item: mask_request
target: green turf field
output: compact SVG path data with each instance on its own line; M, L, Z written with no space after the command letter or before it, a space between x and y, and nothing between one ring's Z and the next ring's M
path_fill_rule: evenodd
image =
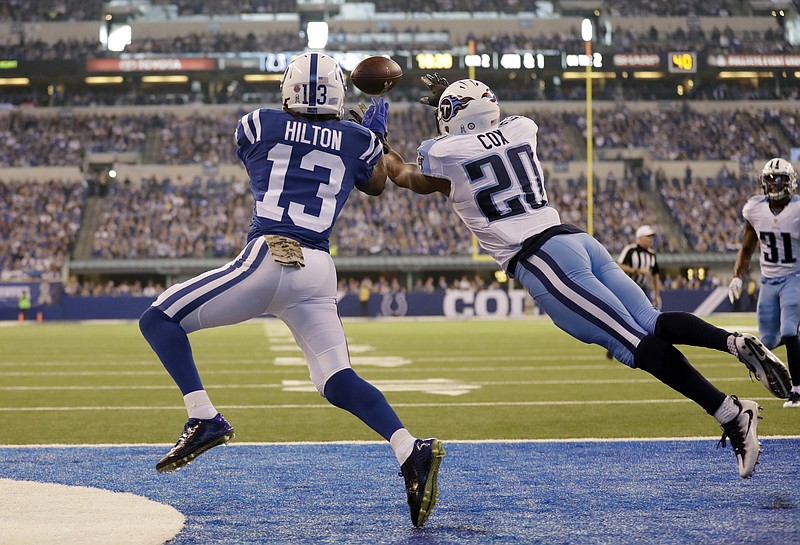
M412 434L450 439L537 439L541 438L715 436L719 426L699 408L646 374L606 359L604 349L580 343L559 331L546 319L497 321L345 321L356 371L382 389ZM0 328L0 407L6 423L0 432L0 444L107 443L174 443L186 418L180 394L140 334L136 323L46 323ZM328 405L312 388L302 356L281 321L266 320L191 334L195 356L211 399L236 428L238 442L369 440L380 439L351 415ZM723 391L759 400L765 410L760 435L798 435L800 428L796 412L787 410L758 383L751 381L744 366L731 356L710 350L684 347L688 358ZM754 315L718 318L714 322L733 329L754 331Z

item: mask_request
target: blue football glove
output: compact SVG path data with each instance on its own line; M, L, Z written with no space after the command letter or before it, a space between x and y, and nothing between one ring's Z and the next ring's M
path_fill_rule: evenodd
M361 122L362 126L369 128L373 132L385 139L387 136L387 128L389 104L383 97L379 99L372 98L372 103L364 113Z

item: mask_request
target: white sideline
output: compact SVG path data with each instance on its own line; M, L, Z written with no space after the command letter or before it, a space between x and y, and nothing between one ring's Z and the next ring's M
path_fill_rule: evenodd
M162 544L176 536L185 523L185 516L172 507L131 493L122 493L87 487L5 479L0 479L0 542L10 543L4 540L12 535L14 545L39 545L45 543L56 543L60 545L153 545Z
M660 437L631 437L609 438L596 437L578 438L513 439L442 439L449 444L531 444L554 443L603 443L642 442L695 441L719 440L719 434L714 436ZM61 449L84 448L126 448L149 447L171 447L172 443L103 443L101 444L38 444L0 445L0 450L7 449L44 449L48 448ZM286 442L282 441L270 442L234 442L227 444L224 448L254 446L318 446L341 445L386 445L386 441L374 440L350 440L346 441L300 441ZM759 436L760 440L771 440L800 439L800 435L775 435L771 436Z

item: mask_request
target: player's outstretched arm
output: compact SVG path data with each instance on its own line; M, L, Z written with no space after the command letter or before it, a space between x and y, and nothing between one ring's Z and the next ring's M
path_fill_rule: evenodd
M734 267L734 275L728 288L728 299L732 303L741 297L743 286L742 277L749 269L752 256L758 241L757 234L749 221L746 221L741 248L738 253Z
M387 173L383 157L381 157L374 168L370 179L366 185L362 186L356 186L357 189L370 196L380 196L384 191L387 177Z
M752 256L758 242L758 236L753 227L749 221L745 221L745 227L742 241L742 245L737 255L734 270L734 277L742 277L749 269Z
M388 148L386 153L383 157L389 179L398 186L408 189L419 194L430 194L435 192L439 192L445 195L449 195L450 189L450 182L444 179L427 176L419 171L416 164L412 163L406 163L400 155L392 149Z

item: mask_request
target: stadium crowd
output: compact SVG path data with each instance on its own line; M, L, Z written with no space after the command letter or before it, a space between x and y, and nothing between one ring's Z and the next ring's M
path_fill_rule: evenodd
M61 270L79 229L85 201L85 190L82 183L51 180L42 185L26 180L13 181L0 181L0 202L5 203L0 210L0 280L7 281L30 279L40 279L49 280L60 279Z
M733 53L763 54L768 53L793 53L799 50L786 39L783 29L776 23L775 28L764 31L734 31L730 26L714 27L708 31L696 26L679 27L669 32L652 27L645 31L630 29L623 26L614 29L610 47L599 41L594 47L599 51L654 53L678 50L693 50L700 58L710 54ZM299 33L284 31L242 34L234 32L198 32L166 37L137 37L123 49L122 54L218 54L248 52L303 51L308 43ZM500 54L508 52L553 50L569 52L581 52L585 46L576 27L567 32L547 33L534 36L519 32L484 34L469 32L465 41L474 40L476 53ZM79 60L120 55L104 49L97 39L64 39L51 43L38 39L30 40L21 35L16 43L0 44L0 54L7 59L30 60ZM395 40L388 45L386 41L360 42L355 47L361 50L392 51L414 49L423 51L449 45L436 42L425 42L429 33L423 33L418 26L409 26L394 34ZM347 32L332 22L327 49L334 51L353 51L354 45L345 39ZM440 33L447 35L448 30L444 26Z
M105 0L51 0L31 2L30 0L4 0L0 5L0 22L19 21L83 21L98 20L102 17Z
M744 223L741 214L741 209L749 197L761 193L760 187L755 180L734 175L724 168L716 176L703 179L692 175L691 169L688 165L684 180L663 178L657 182L659 193L675 221L679 224L691 247L698 252L735 252L739 249Z
M111 183L103 199L92 241L90 259L193 258L233 258L242 247L249 224L252 204L245 179L198 177L191 180L146 178L134 183L129 180ZM458 220L444 199L424 199L390 185L379 199L354 192L345 208L332 238L335 254L343 256L380 255L470 255L473 241L458 228ZM81 184L52 181L44 185L19 182L2 185L4 196L0 236L6 249L3 254L2 271L25 276L57 275L65 257L75 242L88 187ZM605 189L595 192L596 215L595 233L613 252L626 244L636 226L655 213L631 180L606 180ZM563 212L562 220L586 228L586 180L553 181L550 198ZM21 241L44 240L40 248ZM661 251L669 250L669 242L665 238L661 243Z
M196 257L234 257L242 247L249 223L251 210L249 191L243 180L207 179L196 177L188 183L179 180L147 178L134 185L128 180L110 185L109 192L93 238L91 257L103 259L131 259L153 257Z
M168 165L237 163L230 137L235 121L251 107L242 106L237 109L182 112L178 109L161 116L61 110L42 116L17 108L0 115L0 167L83 165L88 152L135 152L143 162ZM149 257L232 257L241 247L250 217L250 198L244 179L199 178L188 180L156 178L112 182L108 188L96 231L92 234L91 257L98 259L133 259ZM621 104L612 109L595 109L593 120L594 148L603 152L641 148L655 161L733 160L746 165L800 139L800 110L790 104L780 110L761 108L702 112L685 103L681 106L635 111ZM701 53L795 53L778 24L768 31L733 31L724 21L732 6L727 1L605 0L603 12L623 19L613 28L613 50L640 52L691 49ZM458 230L458 221L443 199L422 199L392 186L377 200L354 192L331 239L339 255L460 255L472 253L472 240ZM94 190L89 174L85 185L53 181L46 192L33 190L21 181L4 183L0 188L6 206L2 209L0 270L4 277L56 277L75 240L85 200ZM657 173L653 185L693 252L735 251L740 241L742 203L758 189L753 181L723 171L716 178L669 180ZM130 89L126 92L56 87L49 96L25 96L24 92L0 90L0 101L57 106L149 104L278 102L277 86L267 89L234 82L210 97L207 91L176 91ZM540 159L556 164L556 172L549 177L549 197L562 212L562 220L587 229L586 178L568 179L558 174L558 164L583 159L580 138L587 130L584 114L535 110L526 113L538 122ZM595 180L594 233L613 253L632 240L635 227L654 218L656 212L639 188L641 179L632 178ZM246 51L303 50L306 41L294 32L240 34L208 31L157 39L136 39L123 53L206 54ZM91 21L101 19L105 3L93 1L28 2L11 0L0 4L0 21ZM0 44L0 55L9 59L70 60L115 55L102 50L96 40L62 40L52 44L18 35L19 42ZM537 1L457 0L375 0L377 12L502 12L537 11ZM297 13L297 0L177 0L157 0L154 4L177 6L179 16ZM519 32L470 35L479 53L545 49L582 50L577 30L531 37ZM392 109L389 140L406 159L415 157L417 144L436 133L430 109L412 107ZM718 99L800 97L800 89L790 81L756 87L750 82L698 82L694 96ZM586 86L568 82L545 87L520 77L496 89L501 100L582 100ZM596 83L595 96L598 100L657 99L655 86L620 78ZM686 26L668 32L655 27L642 31L626 28L623 17L687 15ZM79 292L112 292L121 289L137 293L147 286L116 287L99 282L80 286ZM692 16L719 16L719 25L705 32ZM415 102L420 92L396 89L391 100ZM669 238L659 238L659 252L677 249ZM601 26L597 47L602 50L609 27ZM420 290L443 284L431 278L421 282ZM19 242L35 235L43 243L25 246ZM347 43L332 41L332 48L347 48ZM413 36L419 29L411 25L405 30ZM331 33L344 32L333 24Z
M152 147L156 156L148 158L149 162L160 164L186 164L193 163L238 164L230 142L231 127L246 110L241 108L235 111L188 112L159 115L104 115L100 109L84 114L41 116L16 110L0 117L0 166L56 166L81 164L87 152L144 152L148 138L158 138ZM644 148L657 160L734 160L744 162L773 155L773 150L784 148L780 137L793 138L797 135L800 109L762 109L701 112L684 103L681 107L646 111L634 111L623 105L593 112L594 147L599 150ZM564 127L572 127L586 134L586 119L582 113L535 111L527 112L540 126L540 155L543 160L561 162L580 158ZM393 109L390 140L403 156L414 157L418 143L436 133L432 113L419 107Z
M240 248L250 215L249 195L243 180L148 180L135 183L119 181L111 185L91 250L94 258L191 257L230 257ZM598 149L628 148L643 143L655 158L683 161L729 158L745 163L781 147L771 130L778 127L787 139L797 137L798 111L741 111L700 114L686 108L677 115L669 111L630 112L623 107L596 113L594 132ZM343 215L334 240L341 255L446 255L471 253L471 241L459 234L452 211L434 198L423 204L410 193L391 188L380 200L354 194ZM149 116L30 116L14 112L0 119L0 160L6 166L28 166L81 164L86 150L141 150L149 127L156 123ZM694 251L733 251L739 242L741 204L756 189L753 183L722 172L716 179L678 181L655 178L664 203ZM232 146L225 152L235 114L207 113L200 116L165 115L158 120L161 159L166 165L205 162L230 163L236 161ZM653 217L634 180L596 180L595 207L595 234L612 250L620 248L631 238L635 226ZM12 231L18 219L41 207L30 198L44 198L39 190L14 191L5 186L9 206L4 209L5 245L17 245L4 253L4 270L30 270L31 258L19 255L21 236ZM563 135L562 126L570 124L585 130L585 122L579 114L551 113L532 115L540 124L540 150L543 160L565 161L576 157L572 144ZM433 133L433 117L423 108L398 109L393 115L391 142L407 157L414 157L416 143ZM564 213L563 220L586 228L586 180L570 180L551 174L550 197ZM57 260L37 265L38 274L57 272L77 228L84 196L77 186L54 185L56 195L75 193L58 218L61 244ZM660 251L670 251L670 240L663 240Z
M679 27L671 31L664 31L652 26L645 31L626 28L623 23L609 34L611 45L605 45L601 38L594 46L595 50L604 51L646 53L655 53L680 50L690 50L696 52L699 57L704 57L708 54L731 53L790 53L799 50L786 39L783 31L778 25L766 31L734 31L730 26L714 27L708 31L696 26ZM573 28L566 32L543 34L534 37L523 33L480 34L476 33L469 33L466 39L475 41L476 52L480 54L543 50L554 50L572 52L581 52L585 47L578 28Z
M658 16L727 16L731 11L727 0L707 0L700 2L688 0L604 0L603 5L612 15L621 17Z
M68 295L77 296L124 296L147 297L154 298L162 292L166 288L156 281L149 279L143 282L140 280L112 280L112 279L101 281L89 278L84 279L80 279L73 274L64 285L64 293Z
M338 279L337 288L337 299L349 295L360 295L363 287L370 294L381 294L401 292L417 292L425 293L444 292L450 290L460 290L475 291L487 289L505 289L504 285L497 281L493 274L477 274L471 275L455 273L446 275L419 275L409 288L397 275L381 275L376 277L369 275L357 277L350 276ZM77 296L129 296L155 298L165 289L163 285L151 279L143 280L110 279L106 280L82 279L72 275L64 287L64 293ZM721 283L717 275L708 275L701 278L694 277L690 279L680 275L665 275L662 279L662 290L686 289L691 290L708 289L718 287Z
M91 115L64 115L40 116L14 111L0 117L0 167L81 165L88 152L143 152L147 126L150 118L143 116Z
M775 124L782 122L782 113L769 110L737 110L702 113L685 104L678 109L654 110L633 112L623 104L614 109L595 112L593 118L594 147L599 149L643 147L651 153L654 159L663 160L736 160L744 163L758 158L773 156L774 150L784 148L772 129ZM584 115L576 115L572 121L586 134L586 121Z
M142 151L149 127L158 127L160 158L153 162L161 164L182 164L204 162L233 164L238 162L228 143L236 119L245 113L245 108L232 112L194 112L168 114L160 116L133 115L44 117L18 113L0 116L0 162L3 166L75 164L86 151ZM628 149L641 146L659 160L735 160L743 162L772 155L772 150L782 148L776 128L790 136L796 133L799 109L770 109L699 112L686 103L679 108L636 112L623 105L594 112L593 123L594 146L598 149ZM543 160L566 161L578 158L575 147L565 134L564 127L575 127L585 134L586 123L584 114L535 110L527 113L540 125L540 153ZM435 134L433 115L425 109L411 107L392 110L390 142L405 156L414 157L417 143ZM32 131L43 136L30 142L17 136ZM55 134L55 145L48 154L42 152L51 143Z
M93 21L102 17L106 2L101 0L66 0L35 2L24 0L6 0L0 6L0 22L9 21ZM521 12L537 12L540 3L536 0L372 0L377 12L391 12L425 14L456 12L497 12L507 14L515 14ZM728 0L712 0L704 2L696 2L689 0L604 0L599 7L616 17L661 16L726 16L733 11ZM152 5L175 5L179 16L261 14L298 13L298 0L151 0Z

